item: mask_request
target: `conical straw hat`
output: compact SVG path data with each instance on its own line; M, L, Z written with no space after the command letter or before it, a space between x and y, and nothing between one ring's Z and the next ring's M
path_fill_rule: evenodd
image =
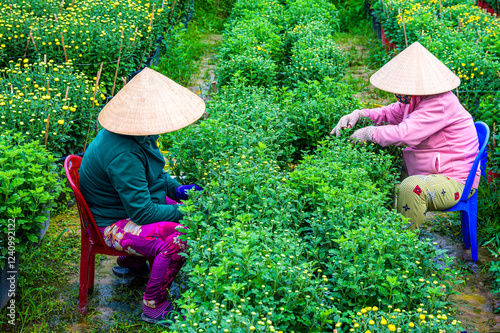
M452 71L418 42L415 42L391 60L370 77L371 84L380 89L391 93L409 95L430 95L442 93L452 90L460 85L460 79Z
M203 115L205 108L205 103L200 97L163 75L149 68L145 68L138 74L117 93L100 112L98 119L101 125L108 130L115 133L138 136L153 135L174 131L193 123Z

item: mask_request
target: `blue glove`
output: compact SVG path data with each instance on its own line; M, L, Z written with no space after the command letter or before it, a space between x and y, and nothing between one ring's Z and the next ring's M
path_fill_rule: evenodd
M175 193L178 199L181 200L187 200L189 197L187 193L187 191L193 189L193 187L195 191L201 191L204 189L203 188L197 185L192 184L188 185L182 185L176 188Z

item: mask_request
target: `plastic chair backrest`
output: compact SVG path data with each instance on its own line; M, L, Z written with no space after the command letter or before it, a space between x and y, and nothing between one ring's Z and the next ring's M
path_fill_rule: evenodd
M85 200L80 191L79 171L82 159L80 156L70 155L65 160L64 166L67 178L74 193L78 208L81 223L82 237L90 237L90 240L93 244L105 246L104 241L91 212ZM83 232L83 230L87 230L87 232Z
M489 139L490 135L490 131L488 125L483 122L479 121L474 123L477 132L479 144L479 152L475 159L465 185L464 190L461 197L459 202L467 202L470 193L476 174L479 165L481 169L481 175L484 176L486 168L488 150L487 149Z

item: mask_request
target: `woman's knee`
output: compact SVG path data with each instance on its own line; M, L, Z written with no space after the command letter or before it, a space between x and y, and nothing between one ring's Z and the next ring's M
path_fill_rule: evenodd
M406 197L415 194L419 196L422 194L423 190L420 184L420 177L416 176L411 176L406 178L402 181L402 182L399 187L399 194L400 198L402 196Z

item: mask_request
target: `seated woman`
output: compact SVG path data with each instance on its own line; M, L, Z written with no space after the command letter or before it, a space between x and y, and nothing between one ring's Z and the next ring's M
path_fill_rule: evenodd
M182 253L186 251L186 243L178 237L183 234L183 226L177 222L184 216L179 210L179 201L189 198L185 192L189 189L202 190L196 185L181 185L164 171L165 161L156 143L159 134L173 131L191 124L203 114L205 107L201 99L187 89L153 70L146 68L130 81L103 109L99 115L99 121L103 127L86 151L80 169L80 187L107 245L138 257L127 256L119 257L117 261L123 267L142 269L146 267L146 258L155 258L143 299L143 310L142 319L152 323L174 317L174 307L166 298L171 283L185 261Z
M400 185L397 203L397 211L410 220L412 230L418 229L424 221L427 212L447 209L456 204L460 198L467 178L479 148L478 138L472 117L464 108L451 90L459 86L461 80L440 61L416 41L371 76L370 81L375 87L395 94L397 102L384 107L373 109L356 110L350 114L342 117L330 134L340 135L341 130L355 125L363 118L368 118L375 126L369 126L359 129L352 134L351 139L365 142L370 141L385 146L393 145L406 147L403 151L403 158L408 176ZM480 177L480 171L478 168L470 196L477 189Z

